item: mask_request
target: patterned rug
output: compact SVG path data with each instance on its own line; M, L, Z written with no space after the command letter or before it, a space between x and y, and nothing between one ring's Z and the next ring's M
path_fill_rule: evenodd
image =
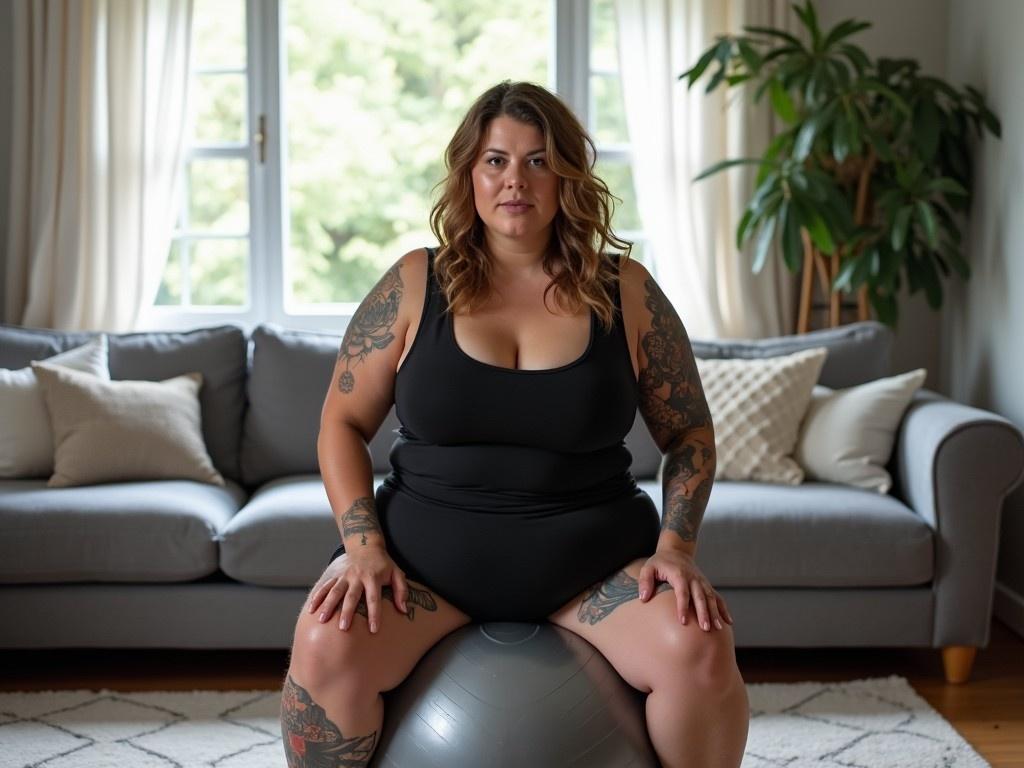
M178 692L118 692L105 689L98 691L78 690L0 694L0 768L282 768L286 762L279 734L280 691ZM839 683L747 684L752 716L742 768L949 768L989 766L951 726L913 690L905 678L892 676Z

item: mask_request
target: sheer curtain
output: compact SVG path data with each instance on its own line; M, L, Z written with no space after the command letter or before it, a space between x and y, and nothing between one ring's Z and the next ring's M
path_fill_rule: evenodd
M756 166L739 166L694 183L690 180L710 165L723 159L760 155L779 129L765 95L755 106L752 101L753 88L745 85L704 93L713 66L689 91L678 75L691 67L719 34L741 34L743 25L775 26L799 35L798 23L784 0L615 0L619 61L640 216L650 243L656 279L694 338L756 338L794 332L798 277L787 271L776 246L759 275L752 272L752 241L738 252L734 234L753 189Z
M142 308L154 300L165 263L175 216L186 115L192 0L16 0L13 12L13 112L5 322L71 330L132 331Z

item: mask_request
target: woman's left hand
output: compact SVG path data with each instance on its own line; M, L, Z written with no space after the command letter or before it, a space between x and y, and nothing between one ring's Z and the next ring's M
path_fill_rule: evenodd
M711 625L722 628L720 616L733 625L733 620L723 599L713 588L694 561L692 555L680 550L663 549L657 551L642 566L638 580L638 586L641 602L648 602L653 595L656 582L663 581L670 583L676 594L677 609L680 622L686 624L687 611L691 593L699 623L704 630L710 631Z

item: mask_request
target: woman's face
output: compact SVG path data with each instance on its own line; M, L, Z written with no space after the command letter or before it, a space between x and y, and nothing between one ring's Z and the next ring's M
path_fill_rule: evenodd
M504 240L512 240L541 248L547 245L550 237L551 224L558 210L559 177L549 168L546 157L544 137L537 127L506 116L499 116L490 121L472 171L472 180L476 210L487 230L487 237L497 244ZM512 200L521 201L519 206L507 205Z

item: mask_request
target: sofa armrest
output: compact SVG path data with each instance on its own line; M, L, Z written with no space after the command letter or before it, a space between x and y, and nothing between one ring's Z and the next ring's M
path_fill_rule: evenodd
M1006 496L1024 476L1024 437L1013 423L997 414L956 402L936 392L924 389L917 391L900 424L892 458L893 492L929 523L935 531L933 647L960 645L983 647L988 645L1002 507Z

